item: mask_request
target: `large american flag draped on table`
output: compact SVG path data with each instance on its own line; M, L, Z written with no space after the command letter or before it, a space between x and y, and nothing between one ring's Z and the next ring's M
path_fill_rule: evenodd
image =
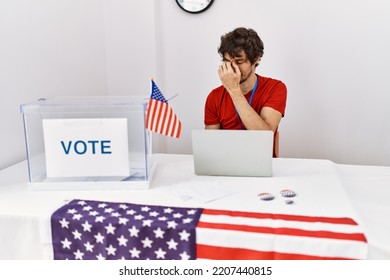
M173 137L179 138L181 133L181 123L180 121L157 86L153 80L151 80L152 85L151 94L147 107L146 118L146 128L151 131L157 133L168 136Z
M364 259L367 255L367 242L357 223L349 218L315 217L206 209L132 204L82 200L73 200L53 213L51 220L54 259L155 259L159 260L170 259L223 259L227 260L240 259Z

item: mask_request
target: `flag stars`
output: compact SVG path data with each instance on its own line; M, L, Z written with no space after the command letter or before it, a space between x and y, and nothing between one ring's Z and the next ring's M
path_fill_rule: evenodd
M185 250L183 253L179 254L182 260L189 260L190 258L190 257Z
M183 241L189 241L189 238L191 234L189 233L185 230L184 230L179 233L180 237L180 240Z
M142 215L137 215L133 217L135 218L133 219L137 220L141 220L145 217Z
M176 228L178 224L174 221L169 221L168 220L167 225L168 230L170 228L175 229Z
M82 225L84 232L89 231L87 232L91 232L92 225L88 223L90 222L87 221L86 222L82 224Z
M120 204L119 207L120 208L124 210L128 209L128 206L125 204Z
M141 252L139 249L138 251L136 247L132 247L134 248L130 250L129 251L131 255L131 258L140 258L140 254Z
M152 211L154 212L150 212L149 215L152 217L156 217L160 214L156 211Z
M78 249L77 251L73 253L75 255L75 259L78 260L82 260L84 255L84 253L83 253Z
M73 208L74 209L68 209L67 213L72 214L78 213L77 212L77 210Z
M164 237L165 231L161 230L161 229L159 226L157 229L153 231L155 235L155 238L159 238L163 239Z
M127 245L128 239L126 239L122 234L120 238L117 238L119 245L120 246L124 246L126 247Z
M128 210L127 209L126 214L131 215L133 215L137 212L135 210L131 209L132 210Z
M141 226L146 227L151 227L151 225L153 221L154 220L148 220L150 219L146 220L143 220L143 225Z
M98 216L97 218L96 216L95 222L99 222L103 223L103 222L106 218L103 216Z
M174 214L173 215L174 218L180 218L184 216L180 213L176 213Z
M64 217L63 219L59 221L61 225L61 228L69 228L69 223Z
M160 248L156 251L153 252L156 254L156 258L159 259L165 259L165 256L166 252L161 249L163 248Z
M184 224L188 224L192 222L193 219L191 218L187 218L182 220Z
M107 255L111 255L115 256L117 249L118 248L113 247L110 243L109 247L107 247L105 248L107 252Z
M78 231L78 230L74 230L72 233L74 237L74 239L82 240L81 239L82 234L79 232Z
M87 212L93 209L91 206L86 206L83 208L84 209L82 210Z
M116 212L110 214L112 215L110 216L115 217L119 217L122 215L120 213Z
M63 249L67 248L65 249L70 249L70 245L73 243L66 238L62 241L61 240L62 246Z
M96 259L99 260L105 260L105 258L101 253L98 255L96 255Z
M140 241L143 243L143 248L152 248L153 240L152 240L147 237L143 240Z
M193 258L188 242L193 241L194 237L190 227L194 228L200 209L138 205L127 203L120 203L85 201L81 204L77 202L70 203L62 212L62 216L57 217L56 225L64 234L58 239L57 250L61 250L70 259L115 259L126 258L135 260L144 259L155 259L159 260L172 259L188 260Z
M171 238L170 240L166 242L168 246L168 249L178 250L177 249L178 242L176 242Z
M79 221L83 216L84 215L78 214L74 214L72 218L74 220L78 220Z
M106 232L108 234L115 234L116 227L114 227L110 222L108 226L105 226Z
M196 213L196 209L190 209L192 210L187 210L187 214L190 215L194 215Z
M84 245L86 249L86 251L93 252L94 245L92 245L89 241L86 243L84 243Z
M96 216L100 213L96 211L92 211L88 213L90 214L88 215L92 216Z
M94 235L95 239L96 239L96 243L100 243L103 244L104 242L104 238L105 238L100 232L96 235Z
M85 201L80 201L76 204L83 206L87 204L86 203Z
M133 227L127 230L130 232L130 237L138 237L138 234L140 230L138 229L134 226L131 226Z
M119 222L117 223L124 225L126 225L129 220L128 218L122 217L120 219L119 217Z

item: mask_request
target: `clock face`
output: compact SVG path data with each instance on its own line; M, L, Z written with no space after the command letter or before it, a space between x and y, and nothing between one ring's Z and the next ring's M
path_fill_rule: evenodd
M210 7L214 0L176 0L176 1L180 8L181 8L185 11L191 13L200 13L206 10Z

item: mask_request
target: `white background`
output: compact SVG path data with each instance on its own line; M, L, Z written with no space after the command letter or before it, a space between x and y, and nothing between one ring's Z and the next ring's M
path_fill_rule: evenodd
M345 279L362 277L360 275L369 275L373 277L377 280L387 280L390 274L387 269L388 265L388 260L370 261L349 261L343 260L335 261L331 260L327 261L321 261L308 260L294 261L274 260L270 261L262 260L228 260L222 261L218 260L208 261L175 261L171 260L157 261L153 260L132 262L126 261L103 261L99 262L89 261L33 261L18 260L16 261L0 261L1 272L1 276L5 275L10 279L23 279L34 278L63 280L74 279L110 279L114 280L123 279L135 279L139 280L160 279L195 279L200 280L214 278L228 277L242 280L249 279L263 278L271 280L296 279L309 280L314 278L318 280L327 280L335 276ZM236 274L223 276L218 276L222 267L227 271L232 267L240 267L243 271L246 267L250 272L254 268L259 267L258 272L267 271L267 267L272 272L270 276L266 273L257 275ZM175 267L179 273L185 273L190 275L174 275ZM128 269L128 274L120 275L121 270ZM162 275L156 275L155 270L160 271L161 267ZM139 275L133 275L138 269ZM19 269L22 264L25 269ZM171 272L173 276L171 276L166 272ZM149 269L147 276L145 270ZM217 276L213 275L215 272Z
M149 77L153 77L166 98L179 94L170 104L183 123L182 137L178 140L155 136L155 152L180 153L191 153L190 133L193 128L203 128L203 105L209 91L220 84L216 72L220 60L217 50L220 36L238 26L255 28L265 44L265 53L257 73L284 81L288 88L286 115L280 126L281 137L280 150L281 157L324 158L340 163L375 165L390 165L390 77L390 18L388 14L390 2L385 0L294 0L215 0L213 6L204 13L196 15L188 14L181 10L173 0L0 0L0 170L25 158L24 134L19 105L45 97L64 95L136 95L149 96L150 84Z

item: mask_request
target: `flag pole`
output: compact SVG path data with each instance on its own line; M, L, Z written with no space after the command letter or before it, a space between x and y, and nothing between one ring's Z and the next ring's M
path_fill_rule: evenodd
M153 135L152 131L150 131L148 132L149 136L149 151L151 157L153 153L153 139L152 135ZM152 85L153 77L151 77L150 80L151 81L150 86L150 94L152 91Z
M153 146L152 141L152 132L148 132L149 134L149 151L151 157L152 155L152 150Z

